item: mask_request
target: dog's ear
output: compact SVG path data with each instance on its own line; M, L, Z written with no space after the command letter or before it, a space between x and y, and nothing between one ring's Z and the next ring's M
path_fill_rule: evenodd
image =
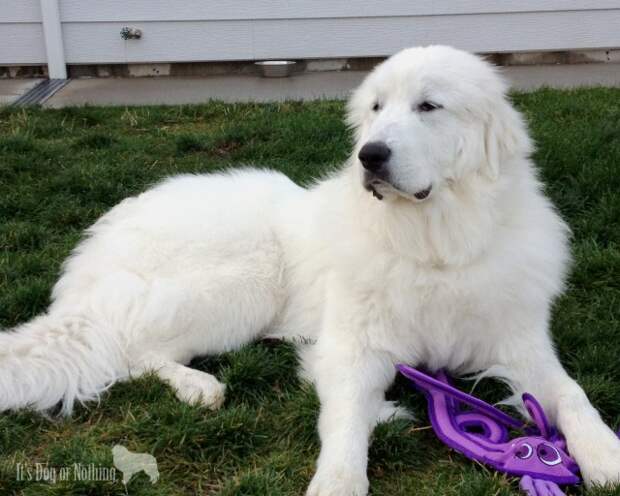
M346 105L346 114L345 121L352 131L353 131L356 141L360 139L360 130L366 111L366 107L370 107L371 103L368 103L369 97L363 84L351 94Z
M486 117L484 131L484 143L485 163L482 171L490 180L495 180L499 177L501 165L515 158L526 158L532 151L532 144L522 117L510 104L506 99L502 97L501 104L492 106Z

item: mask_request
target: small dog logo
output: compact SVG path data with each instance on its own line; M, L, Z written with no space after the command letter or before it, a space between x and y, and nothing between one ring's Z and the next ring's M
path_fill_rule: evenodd
M159 474L155 457L149 454L143 453L133 453L123 446L119 445L115 445L112 450L114 466L123 473L122 483L126 486L134 475L142 471L149 477L152 484L156 483L159 478Z

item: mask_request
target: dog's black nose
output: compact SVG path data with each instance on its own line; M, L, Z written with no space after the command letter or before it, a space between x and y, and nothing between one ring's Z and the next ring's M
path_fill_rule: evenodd
M383 142L377 141L367 143L360 149L358 157L365 169L373 173L376 173L380 171L388 160L391 154L391 149Z

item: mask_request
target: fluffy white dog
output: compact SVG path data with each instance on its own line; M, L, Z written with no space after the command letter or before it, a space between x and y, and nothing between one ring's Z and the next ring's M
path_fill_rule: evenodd
M402 362L460 373L483 371L506 379L516 393L533 392L562 431L588 483L608 483L620 479L620 442L557 360L548 330L551 301L561 292L569 260L568 229L544 195L529 156L532 148L523 120L505 98L506 87L492 66L473 55L443 46L406 49L378 66L349 100L348 121L355 130L356 146L342 171L306 190L279 173L256 170L172 178L139 196L125 200L96 222L65 264L48 312L11 332L0 333L0 410L27 407L45 410L62 401L67 414L75 401L90 400L114 381L152 370L172 385L180 399L216 408L223 403L225 386L209 374L184 366L194 356L231 350L262 336L308 337L300 351L304 372L315 383L321 402L319 429L322 447L308 496L358 496L367 494L367 447L375 423L402 412L384 400L384 392L395 377L394 363Z

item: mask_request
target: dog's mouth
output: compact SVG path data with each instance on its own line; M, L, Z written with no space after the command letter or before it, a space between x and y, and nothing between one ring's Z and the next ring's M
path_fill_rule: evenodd
M427 198L430 194L432 189L432 185L428 185L430 186L427 188L414 193L414 197L419 200L423 200Z
M373 196L379 200L383 200L383 194L376 190L381 186L381 182L379 181L374 181L372 182L368 182L364 184L365 189L366 189L371 192Z
M408 199L420 202L425 200L430 196L432 189L432 185L430 185L426 188L418 191L412 194L402 191L390 183L375 177L366 177L363 184L365 189L373 194L376 199L382 200L387 192L392 192Z

